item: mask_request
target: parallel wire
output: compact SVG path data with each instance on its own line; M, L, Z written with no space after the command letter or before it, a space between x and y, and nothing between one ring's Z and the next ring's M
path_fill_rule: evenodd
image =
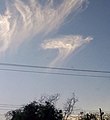
M28 65L18 64L3 63L0 63L1 66L8 66L17 67L32 68L48 69L62 70L67 71L76 71L83 72L98 73L110 73L110 71L98 71L100 70L96 71L98 70L83 69L69 68L65 68L53 67L39 66ZM78 74L65 73L53 72L43 72L39 71L25 70L17 69L3 68L5 69L0 69L0 71L4 71L17 72L33 73L44 74L49 74L58 75L73 76L77 76L81 77L79 76L86 77L95 77L106 78L110 78L110 76L104 76L96 75ZM21 107L23 106L21 105L6 104L0 104L0 110L11 110L14 108L18 109L16 108Z
M0 104L0 111L10 111L15 109L19 109L19 108L23 107L23 105L19 105L9 104Z
M57 75L70 76L84 77L88 77L99 78L110 78L110 76L106 76L94 75L80 74L76 74L66 73L52 72L48 72L34 71L28 70L14 69L0 69L0 71L4 71L17 72L31 73L42 74L46 74Z
M14 106L12 107L16 106L19 107L23 105L19 105L11 104L0 104L0 106Z
M41 66L30 65L20 64L4 63L0 63L0 65L5 66L12 66L19 67L23 67L27 68L25 67L30 68L36 68L45 69L49 69L62 70L71 71L75 71L88 72L101 73L110 73L110 71L97 70L85 69L69 68L67 68L55 67Z

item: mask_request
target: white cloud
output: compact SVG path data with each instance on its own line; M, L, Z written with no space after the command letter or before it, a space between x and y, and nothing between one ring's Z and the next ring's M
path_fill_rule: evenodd
M80 47L83 45L84 45L90 42L93 38L89 37L84 38L84 37L79 35L73 36L74 35L71 35L67 36L63 36L58 38L46 40L43 44L42 42L42 45L41 45L43 49L50 49L50 50L54 49L58 50L58 56L53 61L50 65L50 66L54 66L57 62L62 61L67 58L70 54L74 52Z
M21 0L16 0L12 1L6 0L7 1L6 6L6 11L4 11L4 14L0 14L0 52L4 52L10 48L17 47L26 40L29 39L31 40L32 37L40 33L44 34L42 35L46 35L48 34L54 30L58 29L64 21L67 16L73 11L78 10L82 7L83 3L87 2L87 0L62 0L61 4L60 4L55 7L53 5L55 0L46 0L45 5L43 5L38 1L40 0L27 0L26 3Z

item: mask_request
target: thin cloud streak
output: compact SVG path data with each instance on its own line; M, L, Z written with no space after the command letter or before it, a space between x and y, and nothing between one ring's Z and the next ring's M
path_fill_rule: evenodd
M88 43L93 39L92 37L88 37L84 38L84 37L79 35L73 36L74 35L71 35L67 36L63 36L58 38L46 40L43 44L42 42L42 46L41 44L42 48L46 50L46 49L50 49L50 50L54 49L58 50L58 56L53 61L50 65L51 66L55 66L59 61L61 62L67 58L70 54L74 52L80 47L83 45L87 44Z
M4 14L0 14L0 52L4 52L8 50L10 48L17 47L28 39L28 40L32 40L32 37L37 35L40 33L41 33L45 36L50 33L59 28L65 20L65 19L71 12L75 12L77 10L81 9L83 4L87 2L87 0L62 0L62 2L58 5L55 8L54 4L55 0L46 0L45 4L43 5L38 1L40 0L27 0L26 3L21 0L16 0L12 1L6 0L6 9L4 12Z

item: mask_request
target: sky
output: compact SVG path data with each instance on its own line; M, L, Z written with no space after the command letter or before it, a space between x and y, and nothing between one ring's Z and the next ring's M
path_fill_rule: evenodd
M110 71L110 33L110 22L110 0L102 0L98 1L94 0L14 0L16 1L8 0L0 0L0 63L22 64L31 65L37 65L42 66L53 67L85 69L95 70ZM69 74L87 74L99 76L110 76L110 74L90 73L84 72L66 71L50 70L44 69L24 68L12 67L0 65L0 100L0 104L13 104L18 105L25 104L29 102L40 98L40 96L45 94L49 95L57 93L61 93L61 97L58 103L61 109L67 98L71 96L74 91L79 100L75 108L86 110L97 110L101 108L105 111L109 111L110 103L109 104L110 96L109 97L110 89L110 78L102 77L71 76L69 75L53 75L30 73L5 71L1 69L18 69L38 71L45 72L61 72ZM5 110L0 110L1 114L7 111Z

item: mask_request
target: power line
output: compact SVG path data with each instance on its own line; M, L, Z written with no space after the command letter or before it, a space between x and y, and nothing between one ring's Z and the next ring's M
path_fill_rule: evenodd
M18 107L23 105L19 105L11 104L0 104L1 107L1 105L6 106L17 106Z
M5 111L3 110L8 111L6 110L10 111L14 109L2 108L0 108L0 110L1 110Z
M0 104L0 110L9 110L14 109L18 109L22 107L24 106L22 105L23 106L19 105L6 104Z
M46 74L57 75L70 76L84 77L88 77L99 78L110 78L110 76L105 76L95 75L91 75L87 74L89 75L85 74L76 74L66 73L52 72L48 72L34 71L28 70L14 69L0 69L0 71L4 71L17 72L31 73L40 74Z
M0 110L5 111L10 111L15 109L19 109L23 107L23 105L19 105L9 104L0 104Z
M18 108L23 106L8 106L0 105L0 108Z
M73 71L86 72L99 73L110 73L110 71L97 70L87 69L83 69L71 68L67 68L55 67L41 66L30 65L20 64L4 63L0 63L1 66L6 66L19 67L23 67L27 68L25 67L30 68L34 68L47 69L61 70L68 71Z
M0 105L9 106L23 106L19 104L11 104L7 103L7 104L0 103Z

